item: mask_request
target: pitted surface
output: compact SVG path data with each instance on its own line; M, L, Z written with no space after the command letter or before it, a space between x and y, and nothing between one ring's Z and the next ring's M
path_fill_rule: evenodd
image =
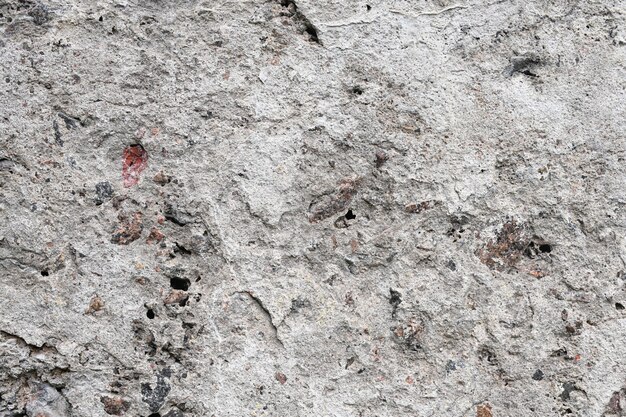
M1 105L0 157L0 416L268 416L405 417L424 416L626 416L626 215L626 101L626 6L618 1L463 1L378 0L130 1L7 0L0 4Z

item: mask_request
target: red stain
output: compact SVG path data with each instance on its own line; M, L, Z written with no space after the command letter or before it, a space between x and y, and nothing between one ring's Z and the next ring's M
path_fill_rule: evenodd
M140 145L132 145L124 148L123 159L122 175L124 183L124 187L128 188L138 183L142 171L147 167L148 155L145 149Z

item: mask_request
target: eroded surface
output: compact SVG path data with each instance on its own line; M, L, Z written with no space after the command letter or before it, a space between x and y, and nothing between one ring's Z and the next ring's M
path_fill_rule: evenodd
M606 416L626 414L626 305L625 48L624 3L617 1L432 1L404 0L108 1L8 0L0 4L2 86L0 130L0 416L357 416Z

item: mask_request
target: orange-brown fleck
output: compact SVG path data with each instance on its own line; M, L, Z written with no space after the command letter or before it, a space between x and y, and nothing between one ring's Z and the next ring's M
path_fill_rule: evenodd
M490 404L486 403L477 406L476 417L492 417L492 408Z

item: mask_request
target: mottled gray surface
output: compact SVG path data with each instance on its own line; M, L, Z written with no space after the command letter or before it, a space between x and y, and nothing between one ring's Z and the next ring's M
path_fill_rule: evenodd
M94 416L243 417L248 416L385 417L626 416L626 4L618 0L575 1L375 0L206 0L0 0L0 298L0 416Z

